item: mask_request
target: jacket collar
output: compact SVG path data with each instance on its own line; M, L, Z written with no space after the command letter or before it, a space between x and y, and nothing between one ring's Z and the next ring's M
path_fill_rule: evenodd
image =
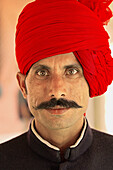
M49 142L46 143L40 140L33 131L32 128L32 124L31 124L27 135L28 139L28 143L31 149L38 155L39 155L44 158L54 162L61 162L60 150L56 147L52 147L54 146L50 144L51 145L46 144ZM86 122L86 124L85 133L84 131L83 136L82 138L76 146L76 143L72 146L66 150L64 156L65 160L72 161L76 160L79 156L83 154L90 146L92 142L93 137L91 128L89 127L88 122L86 119L87 124Z

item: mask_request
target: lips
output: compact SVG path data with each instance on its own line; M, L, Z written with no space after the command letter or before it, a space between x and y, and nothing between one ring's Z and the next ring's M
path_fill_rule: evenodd
M46 109L48 112L54 115L60 115L64 113L70 109L68 108L53 108L55 109L51 108L53 109Z

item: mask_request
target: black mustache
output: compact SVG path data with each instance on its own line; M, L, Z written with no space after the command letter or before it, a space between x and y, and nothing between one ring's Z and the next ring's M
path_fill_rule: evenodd
M50 101L44 102L39 105L35 107L34 106L32 107L36 110L41 109L47 109L52 108L58 105L61 106L63 106L65 108L82 108L82 106L79 106L76 102L67 100L62 98L61 98L58 100L55 98L51 99Z

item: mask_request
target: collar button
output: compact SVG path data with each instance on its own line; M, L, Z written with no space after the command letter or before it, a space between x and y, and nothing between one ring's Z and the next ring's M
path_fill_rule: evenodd
M65 153L64 157L67 161L69 159L70 155L70 150L71 152L70 148L68 148Z

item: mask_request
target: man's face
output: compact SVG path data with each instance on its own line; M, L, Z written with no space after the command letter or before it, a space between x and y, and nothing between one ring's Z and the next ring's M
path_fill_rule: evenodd
M47 128L54 129L61 129L70 127L79 122L83 120L83 115L86 111L88 103L89 95L89 88L87 83L84 77L82 68L80 64L77 60L73 53L65 53L67 54L63 54L43 59L34 64L31 68L25 80L27 92L26 94L24 89L23 96L27 99L29 108L31 112L34 116L36 122ZM38 106L44 102L44 103L49 101L52 99L65 99L72 102L72 101L76 102L79 106L83 106L79 108L72 107L71 109L71 105L67 106L67 109L65 102L64 105L60 104L53 106L49 106L39 109ZM19 79L21 79L22 74ZM23 87L20 89L25 88Z

